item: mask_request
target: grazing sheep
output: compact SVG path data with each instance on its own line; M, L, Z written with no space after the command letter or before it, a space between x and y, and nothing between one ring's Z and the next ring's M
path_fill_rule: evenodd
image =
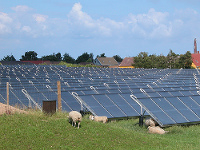
M145 121L145 125L147 126L151 126L152 127L158 125L156 121L152 118L146 118Z
M151 126L153 127L149 126L148 129L148 133L159 134L164 134L168 132L169 131L164 131L163 129L158 126Z
M75 111L71 111L69 114L69 123L71 120L72 124L72 127L74 122L74 127L76 127L76 122L78 122L78 129L82 120L82 116L79 112Z
M108 120L109 119L105 116L96 116L90 115L89 118L91 120L93 120L97 122L101 122L106 123Z

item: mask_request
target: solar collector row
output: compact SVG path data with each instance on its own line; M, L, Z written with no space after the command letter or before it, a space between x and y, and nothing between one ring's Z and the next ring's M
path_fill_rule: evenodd
M106 114L107 112L108 117L124 117L134 115L139 116L140 106L130 98L130 94L135 94L138 99L150 99L145 94L140 91L140 88L145 89L152 98L158 100L165 98L172 103L178 101L172 97L180 97L184 95L186 97L197 96L196 88L193 76L194 70L168 70L150 69L146 70L142 69L105 69L101 68L100 70L96 69L77 68L55 67L42 66L31 68L26 67L12 68L1 74L15 79L10 80L12 86L15 90L20 92L21 88L25 88L34 99L57 99L56 90L56 81L61 79L62 91L63 109L68 110L80 110L80 105L71 94L71 92L77 92L80 98L91 107L94 111L100 115ZM179 121L174 122L179 122L187 120L189 121L198 119L194 117L190 120L182 116ZM9 78L0 79L5 83ZM160 119L159 110L153 110L158 111L157 118ZM90 85L94 87L96 91L90 89ZM148 90L148 84L153 88ZM189 114L195 110L196 108L192 111L186 111ZM13 69L18 70L14 74ZM180 73L178 78L176 72ZM13 86L20 83L20 86ZM19 81L15 78L20 78L20 81ZM32 81L34 85L28 82ZM39 90L40 95L37 96ZM93 103L97 103L96 107ZM186 105L179 105L183 107ZM47 88L48 85L51 88ZM179 111L184 113L185 111ZM162 123L162 117L160 122ZM104 85L105 82L107 86ZM28 69L28 71L24 70ZM169 118L173 121L173 119Z

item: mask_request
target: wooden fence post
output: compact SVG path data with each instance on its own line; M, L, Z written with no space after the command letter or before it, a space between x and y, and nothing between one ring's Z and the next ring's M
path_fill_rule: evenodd
M9 82L8 81L6 86L7 88L7 108L9 105Z
M57 86L58 100L58 111L61 112L62 110L61 96L61 86L60 81L57 81Z

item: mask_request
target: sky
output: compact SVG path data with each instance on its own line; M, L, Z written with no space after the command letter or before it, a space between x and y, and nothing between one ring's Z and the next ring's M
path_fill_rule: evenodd
M34 51L38 54L38 58L60 52L62 56L66 53L75 59L87 51L88 54L93 53L94 57L103 53L108 57L119 55L121 58L137 56L141 52L146 52L149 54L163 55L165 56L169 53L170 49L177 54L184 54L189 50L192 54L194 50L194 39L197 38L197 50L200 50L200 0L122 0L103 0L99 1L91 0L36 0L32 1L28 0L0 0L0 60L7 56L13 55L18 61L25 52Z

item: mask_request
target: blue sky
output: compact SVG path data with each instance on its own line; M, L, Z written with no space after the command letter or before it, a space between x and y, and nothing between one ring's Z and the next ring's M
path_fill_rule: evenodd
M84 0L80 1L74 0L36 0L32 1L24 0L0 0L0 59L11 54L18 60L28 51L35 51L40 57L60 52L62 55L67 53L75 59L85 52L94 54L94 57L103 53L108 57L118 55L123 58L136 56L141 52L147 52L148 54L167 55L171 49L178 54L184 54L188 51L193 52L194 37L197 39L197 50L199 50L200 40L200 0L139 0L103 0L99 1L89 0Z

